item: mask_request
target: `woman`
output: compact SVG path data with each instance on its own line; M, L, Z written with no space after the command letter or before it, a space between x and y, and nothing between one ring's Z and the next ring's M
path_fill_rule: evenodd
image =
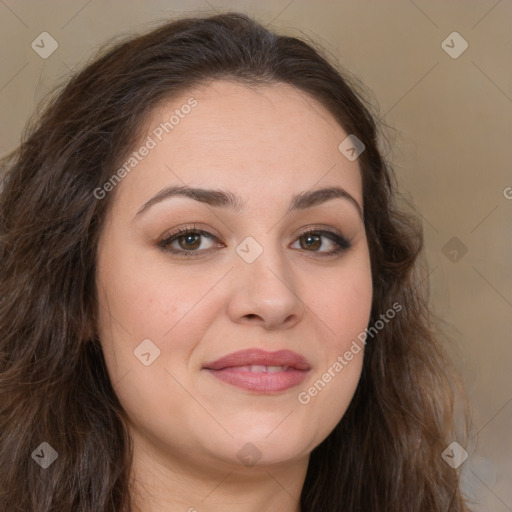
M264 510L295 511L466 511L456 472L440 455L456 437L454 422L454 375L434 335L423 278L414 267L422 246L421 230L414 218L397 208L391 173L378 149L376 122L352 86L314 48L295 38L275 35L244 15L232 13L209 17L179 20L110 48L74 77L51 102L15 153L4 159L5 178L0 204L1 295L0 510L63 511Z

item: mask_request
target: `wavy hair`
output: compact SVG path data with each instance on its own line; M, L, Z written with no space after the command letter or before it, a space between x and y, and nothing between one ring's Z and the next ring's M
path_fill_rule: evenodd
M130 509L130 475L132 447L124 413L111 384L96 332L97 302L95 283L97 244L113 193L99 201L93 191L103 186L138 141L145 118L162 102L215 79L233 79L247 85L281 83L291 84L323 104L348 134L355 134L366 146L358 160L362 174L365 229L369 245L373 285L370 326L397 301L404 306L400 313L366 344L361 378L348 410L329 436L312 451L300 500L301 512L442 512L467 511L459 486L459 474L445 463L440 454L456 436L455 407L459 382L436 333L428 299L428 278L418 270L423 244L422 227L416 216L397 204L398 192L392 170L378 146L379 130L374 116L347 71L342 74L312 42L273 33L242 13L228 13L205 17L192 17L167 22L147 33L109 43L87 65L66 80L47 101L44 110L27 125L18 148L2 160L3 187L0 198L0 510L35 512L118 512ZM57 451L59 459L44 471L30 456L45 441Z

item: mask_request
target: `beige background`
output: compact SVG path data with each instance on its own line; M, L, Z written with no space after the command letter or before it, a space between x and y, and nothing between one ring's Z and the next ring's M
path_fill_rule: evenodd
M451 350L462 373L473 410L474 430L468 446L469 458L462 465L466 491L479 502L474 511L512 512L512 373L510 367L512 356L512 166L512 0L432 1L335 1L275 0L259 1L119 1L29 1L1 0L0 5L1 70L0 81L0 154L15 148L23 128L41 97L70 71L85 62L100 45L120 33L142 32L164 19L183 14L207 14L235 9L252 15L271 28L297 35L304 34L318 42L343 66L355 73L368 87L370 97L384 121L393 128L389 133L394 161L401 189L423 215L433 305L453 343ZM44 60L30 47L33 40L46 30L60 45L51 56ZM455 30L469 43L467 50L454 60L440 45ZM461 46L448 40L456 51Z

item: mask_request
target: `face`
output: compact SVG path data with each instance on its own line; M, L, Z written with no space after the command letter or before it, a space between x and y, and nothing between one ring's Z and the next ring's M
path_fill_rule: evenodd
M358 336L368 326L372 297L370 259L362 216L362 185L358 161L350 161L337 148L348 135L325 108L311 97L285 84L250 87L226 81L216 81L159 107L151 114L144 139L133 150L139 153L121 174L98 248L97 286L99 299L98 330L112 384L127 415L134 443L168 465L194 464L245 468L304 460L340 421L354 394L362 368L363 351Z

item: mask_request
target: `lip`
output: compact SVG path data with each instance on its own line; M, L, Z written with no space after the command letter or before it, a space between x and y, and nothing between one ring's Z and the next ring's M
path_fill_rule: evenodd
M249 349L235 352L203 365L203 369L207 371L217 378L231 385L245 389L265 394L274 393L286 390L298 385L305 379L311 367L306 358L290 350L282 350L270 352L259 349ZM254 365L259 366L280 366L288 368L279 371L268 372L264 371L249 371L245 367Z

